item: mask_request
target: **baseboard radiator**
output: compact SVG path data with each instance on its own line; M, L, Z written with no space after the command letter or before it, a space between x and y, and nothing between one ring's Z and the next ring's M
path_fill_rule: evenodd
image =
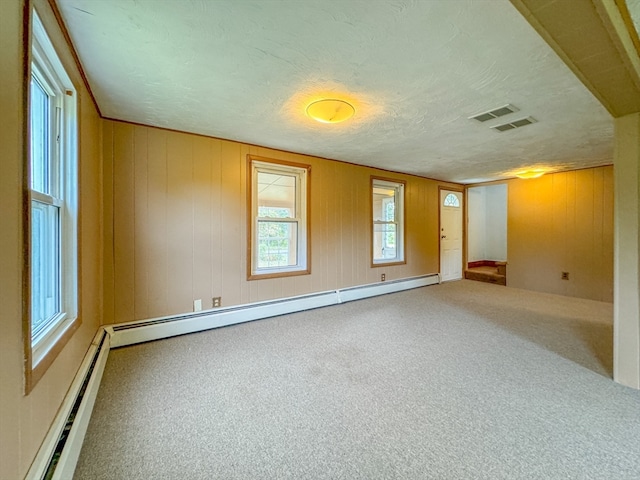
M317 308L323 307L440 283L439 273L396 280L280 299L217 309L208 311L109 325L99 329L77 373L57 415L26 477L27 480L40 480L44 479L61 480L72 478L81 449L110 349L118 347L191 333Z
M216 328L312 309L425 286L439 283L439 276L434 274L335 290L243 305L187 314L119 324L106 327L111 336L111 347L113 348Z
M73 477L75 469L89 422L110 348L110 337L104 329L100 327L64 399L58 414L48 432L25 478L29 480L49 479L54 480L67 480Z

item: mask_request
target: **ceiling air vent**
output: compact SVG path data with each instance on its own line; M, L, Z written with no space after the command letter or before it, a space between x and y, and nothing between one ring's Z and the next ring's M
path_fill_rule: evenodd
M501 132L529 125L537 121L532 117L529 117L521 119L508 123L489 127L493 129Z
M518 109L512 105L509 104L487 112L482 113L468 118L473 119L478 121L483 122L509 114L518 111Z

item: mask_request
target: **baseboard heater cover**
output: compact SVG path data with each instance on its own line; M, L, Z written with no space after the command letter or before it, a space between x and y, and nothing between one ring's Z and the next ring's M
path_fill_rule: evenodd
M26 476L25 480L65 480L73 477L109 353L111 348L215 328L290 313L362 299L440 283L440 274L433 274L306 295L219 309L213 311L118 324L100 327L62 403L61 407Z
M106 327L111 335L111 348L119 347L222 327L256 320L318 308L371 297L440 283L439 274L426 275L323 292L223 308L201 312L117 324Z
M104 328L100 328L97 333L65 397L57 415L25 478L27 480L38 480L42 479L63 480L72 478L74 473L91 415L110 348L110 338Z

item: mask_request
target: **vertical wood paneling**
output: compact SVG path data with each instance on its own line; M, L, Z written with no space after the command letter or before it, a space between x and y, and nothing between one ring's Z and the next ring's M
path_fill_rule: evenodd
M134 318L149 318L149 306L148 275L149 255L146 246L150 241L147 237L149 229L148 218L148 197L149 199L147 174L148 158L148 128L136 128L134 132L133 146L134 160L134 203L133 207L135 224L134 225Z
M369 252L368 247L370 242L369 223L369 208L370 196L368 176L367 171L359 171L359 176L364 179L354 183L355 211L354 219L355 227L354 241L355 245L355 259L354 263L355 269L355 284L365 284L370 283L368 276L369 269L360 268L359 266L367 264Z
M213 142L203 137L194 137L193 142L193 179L192 183L193 207L193 298L202 300L203 309L212 308L213 285L212 267L212 213L211 209L213 191L211 187L211 180L213 164L212 159Z
M389 177L389 172L233 142L105 120L105 132L112 139L105 143L105 173L111 174L107 166L112 161L116 167L107 182L114 181L114 243L116 252L113 296L116 300L115 322L161 316L192 311L194 299L202 299L204 309L211 308L211 297L220 295L225 306L327 290L379 281L382 272L390 279L438 272L437 182L400 174L391 175L406 182L407 264L394 267L370 268L370 178L372 174ZM311 165L311 275L248 281L246 277L247 208L246 191L247 153Z
M222 221L220 227L223 233L222 250L222 261L223 283L221 293L225 305L233 305L242 303L241 290L242 279L246 276L246 263L242 262L242 251L247 239L241 237L242 228L240 224L246 221L246 216L241 207L243 202L240 197L242 189L240 184L243 180L240 173L240 163L247 160L240 159L240 145L234 142L222 141L221 197Z
M312 289L317 292L326 290L326 264L325 260L327 243L325 234L328 211L323 203L325 196L316 194L324 191L328 187L325 183L326 177L322 175L316 175L317 166L312 163L310 176L311 180L311 202L310 209L312 229L311 230L311 266L313 274L312 277Z
M532 245L541 245L539 258L532 278L536 283L536 289L542 288L545 282L545 278L544 272L553 268L552 252L554 251L554 245L553 243L554 235L549 235L549 229L544 227L548 220L550 211L556 200L553 196L553 178L550 176L544 176L538 181L538 186L533 193L533 204L534 214L532 218L534 222L530 231L531 238L533 239Z
M114 219L113 202L113 183L114 179L113 166L114 123L110 122L102 122L103 156L103 215L103 283L104 287L103 312L103 321L108 324L113 323L115 315L114 299L115 299L114 285L115 279L113 250L114 246L113 223Z
M603 242L605 230L603 227L604 223L604 211L605 205L603 201L604 193L604 169L592 170L593 178L593 194L592 203L593 207L592 216L593 236L592 234L593 244L592 259L593 265L589 275L595 275L606 270L605 259L604 242ZM598 287L594 284L590 296L594 296L598 293L593 289Z
M341 166L344 172L339 172L340 184L340 189L341 211L340 219L341 223L340 246L341 251L340 260L341 273L339 286L342 287L353 284L353 256L354 252L353 247L353 200L352 183L350 179L354 178L352 174L350 166Z
M216 139L209 142L211 145L211 175L210 179L211 191L211 222L210 229L211 241L210 245L211 251L211 265L210 265L212 277L212 297L221 296L223 280L222 247L223 241L222 230L222 189L221 150L222 142Z
M114 127L114 185L113 190L114 202L114 269L115 287L116 293L114 301L115 318L129 320L134 319L134 298L135 284L134 269L135 225L134 202L135 183L134 156L134 126L118 122Z
M169 132L167 140L167 203L168 227L166 232L168 244L168 264L169 268L168 283L168 298L170 311L193 312L193 193L192 189L193 177L193 136L187 136L173 132Z
M597 234L597 229L594 225L593 211L594 189L593 185L594 177L592 169L575 171L576 198L575 207L575 248L573 252L573 273L575 281L568 284L572 286L571 296L579 296L580 289L584 289L584 294L590 297L595 294L594 290L595 282L589 282L588 279L594 277L597 272L595 268L598 262L595 247L594 238Z
M576 237L577 226L578 222L584 220L576 216L576 196L578 188L576 184L577 178L576 172L567 172L567 189L565 194L567 209L566 234L565 237L566 259L566 269L570 274L570 281L563 280L562 282L564 295L577 296L578 289L576 288L577 278L575 278L577 254L576 253L577 243L585 241L585 239Z
M567 228L567 210L565 201L567 176L563 173L550 176L552 183L552 190L551 194L554 201L551 207L551 223L549 227L549 243L552 247L550 253L551 264L556 266L556 270L563 271L567 271L567 266L565 260L568 250L568 246L566 240L558 244L558 239L566 239L568 233ZM564 293L561 274L545 278L551 290L558 293Z
M603 251L602 256L603 260L601 289L604 293L606 299L613 298L613 281L608 280L614 278L614 265L612 257L614 249L614 237L612 233L608 228L614 224L614 181L613 168L603 169L603 195L602 199L603 211L602 220L603 230L602 235Z
M169 311L168 304L169 291L168 282L169 267L168 262L168 248L167 232L168 228L167 207L167 151L166 144L168 132L158 129L148 129L148 146L147 150L149 161L147 168L148 196L148 215L149 229L146 237L148 241L144 247L147 251L147 257L150 263L144 268L148 271L149 287L149 317L160 317Z
M613 188L612 167L595 168L548 175L536 180L514 180L508 182L509 193L508 230L508 286L611 302L613 286ZM569 272L570 280L561 280L562 271Z

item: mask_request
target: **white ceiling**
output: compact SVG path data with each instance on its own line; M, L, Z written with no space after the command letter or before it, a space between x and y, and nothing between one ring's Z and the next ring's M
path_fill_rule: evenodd
M519 169L541 167L564 170L612 163L613 121L607 112L507 0L208 0L56 0L103 116L111 118L207 135L446 180L467 183L509 177ZM335 125L319 124L304 115L305 104L323 94L352 100L358 110L351 121ZM510 103L521 111L484 123L467 119L471 116ZM530 116L538 121L532 125L500 133L488 127Z

